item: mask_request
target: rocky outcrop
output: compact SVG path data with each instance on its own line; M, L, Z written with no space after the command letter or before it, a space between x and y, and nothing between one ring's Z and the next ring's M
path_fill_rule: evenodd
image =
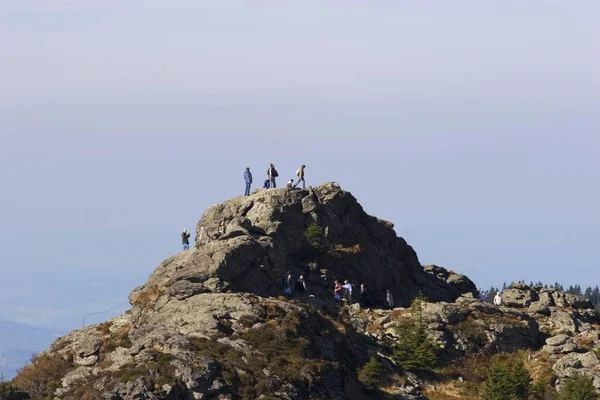
M385 290L390 288L398 305L408 304L418 293L436 301L451 301L466 293L476 293L475 285L466 277L435 266L422 267L414 250L393 229L393 224L368 215L354 197L333 183L306 190L277 189L255 191L250 197L239 197L209 208L198 223L195 248L165 260L154 272L146 284L133 292L130 298L134 305L141 294L151 289L166 297L181 300L204 293L243 292L272 297L281 293L280 278L289 270L295 278L304 273L311 293L318 297L331 296L334 279L349 280L357 287L362 283L366 284L376 303L383 305ZM322 230L321 244L325 254L312 254L305 237L306 230L312 224ZM218 232L220 221L225 221L226 229L224 235Z
M133 308L123 315L101 324L74 331L57 340L44 355L45 359L61 359L69 368L51 385L55 400L96 399L114 400L269 399L425 399L426 382L397 365L392 354L403 338L400 327L408 321L424 324L427 337L436 344L439 357L450 363L470 354L484 355L521 350L542 354L554 363L553 371L560 380L577 371L593 377L595 385L600 385L598 361L592 351L600 342L600 315L584 300L556 291L515 284L504 292L504 306L496 307L476 299L475 285L467 277L435 265L421 266L414 250L396 234L391 223L368 215L352 195L332 183L307 190L272 189L255 191L250 197L239 197L207 209L198 224L195 247L165 260L143 285L133 290L129 298ZM364 310L357 304L334 304L331 298L334 279L366 285L371 295L371 308ZM373 357L394 377L384 391L370 391L360 382L357 371ZM281 297L281 277L286 271L306 277L308 293L297 294L292 299ZM391 289L399 308L383 310L385 289ZM408 307L419 294L428 300L418 309ZM225 231L218 232L221 221L225 222Z

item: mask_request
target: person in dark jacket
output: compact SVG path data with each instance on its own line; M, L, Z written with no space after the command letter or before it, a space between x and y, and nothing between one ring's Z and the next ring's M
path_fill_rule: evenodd
M244 178L246 186L245 192L245 196L249 196L250 194L251 186L253 182L253 179L252 174L249 167L247 167L245 172L244 173Z
M269 167L267 171L267 176L270 183L270 188L276 188L276 178L278 177L278 173L273 163L269 163Z
M306 282L303 275L300 275L297 281L296 282L295 291L298 293L306 293L307 289L306 284Z
M184 228L182 234L181 233L183 248L183 250L188 250L189 248L189 239L191 235L190 234L187 230L187 229Z
M367 289L365 284L363 282L360 287L360 293L359 304L361 308L367 308L371 307L370 295Z

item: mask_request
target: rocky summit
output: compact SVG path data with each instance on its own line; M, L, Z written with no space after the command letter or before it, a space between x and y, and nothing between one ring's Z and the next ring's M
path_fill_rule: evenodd
M71 400L88 399L124 400L253 399L476 399L484 377L477 365L487 366L496 353L508 353L522 361L534 382L543 382L554 394L564 381L577 373L590 377L595 387L600 389L600 364L594 351L600 341L600 316L588 301L561 292L517 284L504 291L504 306L497 307L477 299L475 285L465 276L437 266L422 266L414 249L395 233L393 223L368 215L354 197L334 182L305 190L278 189L262 190L208 208L197 224L195 246L167 259L130 296L131 310L106 322L69 333L23 368L12 383L15 389L10 398ZM358 295L339 304L333 301L334 280L349 280L357 291L362 283L370 294L368 308L357 305ZM294 278L305 276L307 292L282 297L282 278L289 270ZM389 288L397 307L386 311L386 292Z

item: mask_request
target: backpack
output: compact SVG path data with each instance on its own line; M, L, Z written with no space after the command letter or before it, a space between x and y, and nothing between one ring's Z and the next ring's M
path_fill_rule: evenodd
M277 177L279 176L277 171L274 167L272 171L272 175L273 177Z

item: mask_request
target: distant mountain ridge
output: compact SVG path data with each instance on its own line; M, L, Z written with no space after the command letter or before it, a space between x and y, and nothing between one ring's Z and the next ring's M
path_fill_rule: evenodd
M10 321L0 320L0 373L7 379L11 379L15 374L17 370L30 361L33 354L41 351L46 348L55 340L57 335L48 329Z

